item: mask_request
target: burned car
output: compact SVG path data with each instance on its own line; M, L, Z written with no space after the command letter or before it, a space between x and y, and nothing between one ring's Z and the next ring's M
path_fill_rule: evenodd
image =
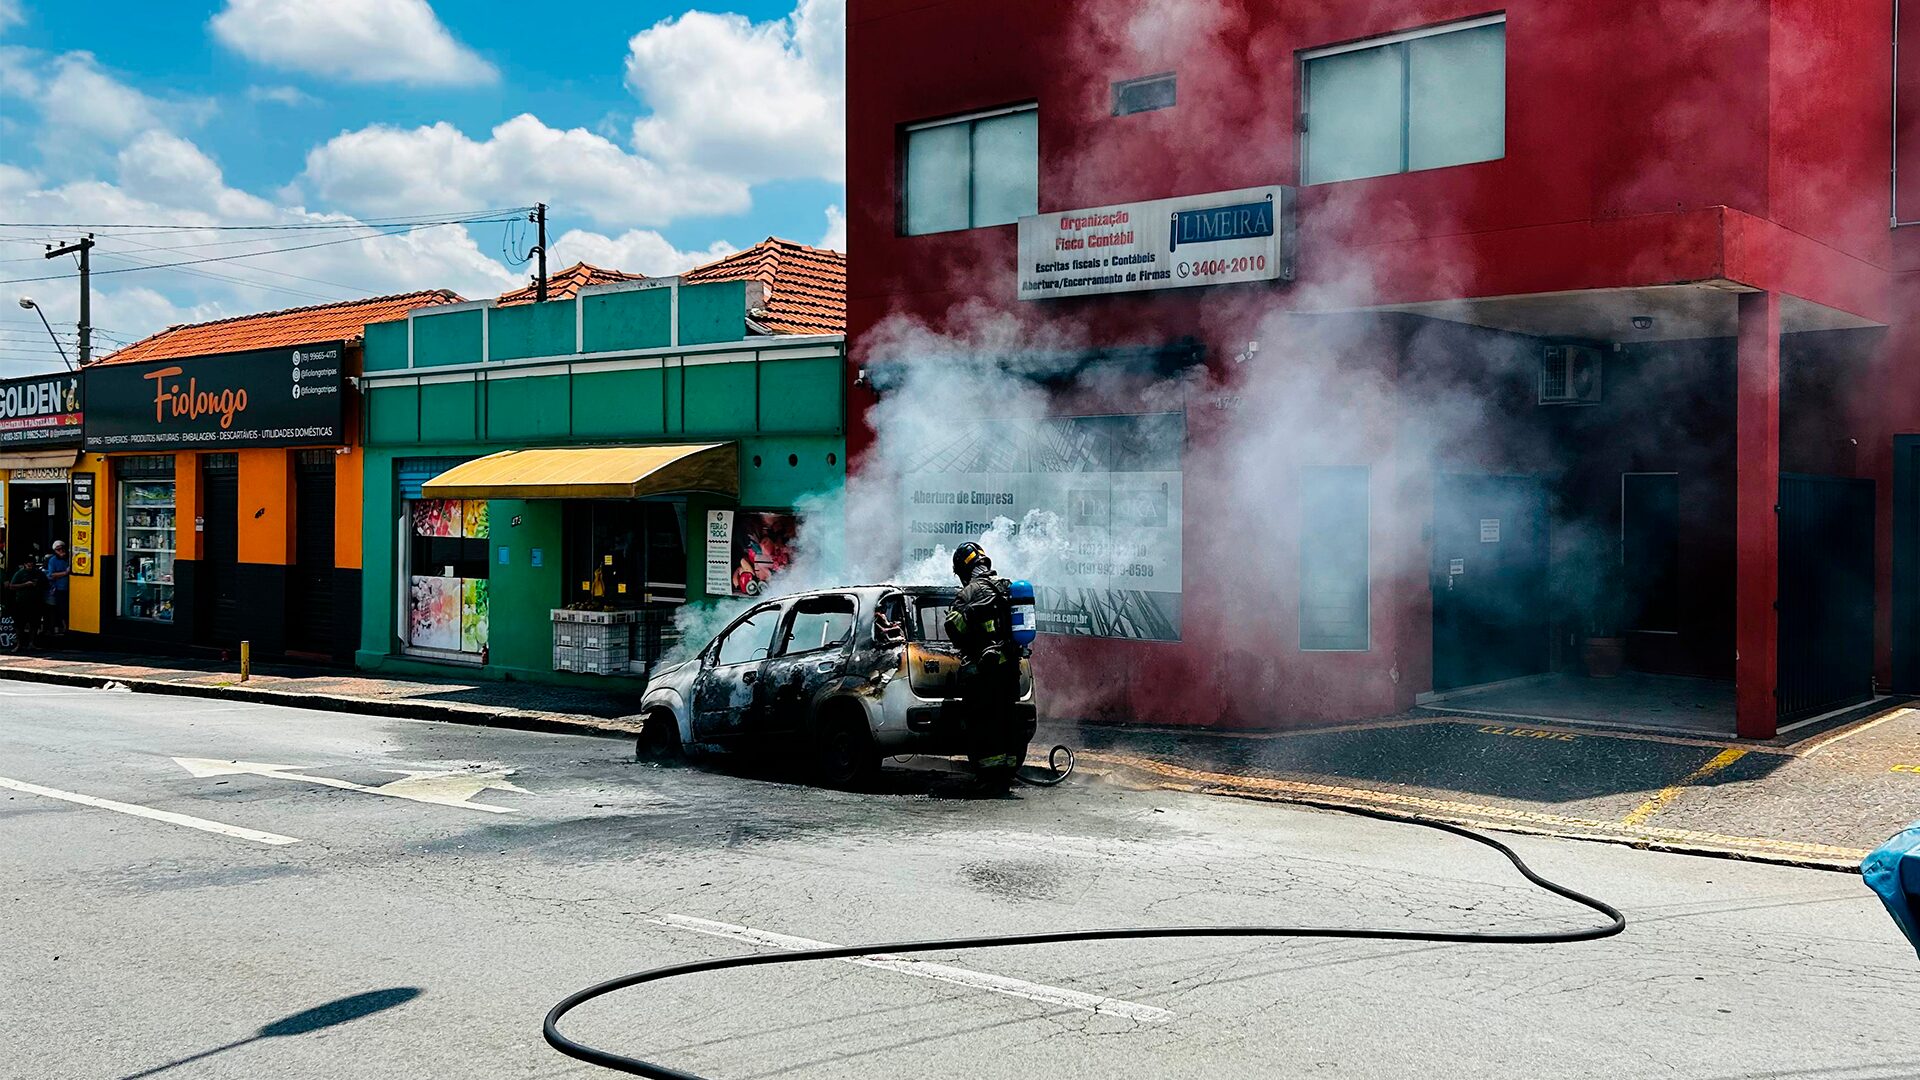
M803 752L821 780L845 785L877 771L885 757L910 754L955 755L966 753L964 707L958 699L960 655L945 634L944 618L957 589L931 586L871 585L802 593L757 604L685 659L654 670L642 702L642 753L658 753L679 747L720 751L782 749ZM1022 660L1020 714L1030 740L1035 724L1030 664Z

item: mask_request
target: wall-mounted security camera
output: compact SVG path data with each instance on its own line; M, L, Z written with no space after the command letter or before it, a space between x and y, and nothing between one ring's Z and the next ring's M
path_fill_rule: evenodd
M865 367L858 369L853 385L860 387L864 387L868 385L868 371Z
M1235 356L1234 360L1236 364L1244 363L1252 359L1257 353L1259 349L1259 343L1256 341L1249 341L1243 351Z
M1654 325L1654 320L1651 316L1643 315L1636 315L1631 318L1631 323L1634 329L1640 331L1644 331L1651 330Z

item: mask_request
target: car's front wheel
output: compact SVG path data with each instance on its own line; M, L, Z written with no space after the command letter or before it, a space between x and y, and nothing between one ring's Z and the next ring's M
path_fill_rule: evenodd
M854 787L870 782L879 772L882 758L874 743L864 716L851 709L837 709L825 716L815 728L813 753L815 779L823 785L835 787Z
M643 716L642 731L637 740L636 757L639 761L658 762L670 761L682 757L683 749L678 722L671 710L662 708L648 710Z

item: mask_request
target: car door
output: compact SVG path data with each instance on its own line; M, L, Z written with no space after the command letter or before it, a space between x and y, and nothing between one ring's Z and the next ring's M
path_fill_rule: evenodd
M776 630L780 627L786 604L777 602L755 607L720 634L706 652L702 671L696 682L692 726L696 740L725 740L755 731L765 700L761 676L772 650Z
M769 730L788 732L803 730L809 722L812 704L822 687L843 675L856 621L857 603L852 595L828 594L800 598L791 603L775 639L775 650L762 677L768 700L765 722Z

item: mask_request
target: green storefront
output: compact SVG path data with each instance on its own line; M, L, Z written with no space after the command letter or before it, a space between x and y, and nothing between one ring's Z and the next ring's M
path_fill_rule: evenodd
M840 335L793 336L760 334L748 320L757 285L740 281L684 285L675 278L587 287L570 299L512 306L486 301L420 309L405 319L367 326L362 390L364 445L363 621L357 663L368 670L446 671L450 665L487 677L605 684L605 676L638 675L668 646L680 605L751 593L790 556L797 506L807 495L837 490L845 478L844 338Z

